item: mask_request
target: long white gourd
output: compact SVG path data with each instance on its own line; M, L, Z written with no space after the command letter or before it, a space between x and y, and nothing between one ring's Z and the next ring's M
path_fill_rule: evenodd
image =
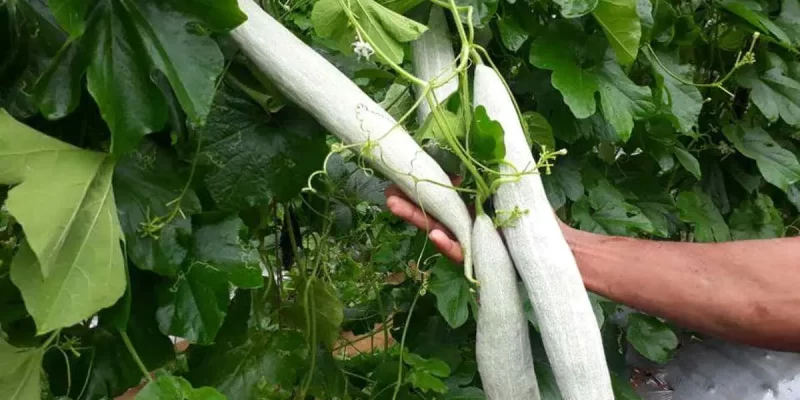
M503 229L508 250L527 290L538 319L541 336L559 388L564 400L610 400L614 399L599 329L573 255L562 234L538 174L527 174L517 182L501 184L494 196L495 208L499 211L522 210L527 212ZM499 76L490 67L479 65L475 68L474 87L474 105L485 107L489 117L503 125L506 152L505 161L510 164L501 166L501 172L512 174L516 171L532 171L535 164L512 100Z
M387 112L362 91L349 79L320 55L300 40L251 0L239 0L239 6L249 19L231 32L231 37L255 66L271 80L285 96L311 114L328 130L366 158L370 164L398 185L401 190L418 203L425 212L429 213L450 229L463 247L465 268L471 271L471 219L465 204L451 185L450 179L440 167Z
M443 9L435 5L431 5L427 31L422 34L419 38L411 43L413 58L414 73L418 77L429 82L433 80L434 85L443 84L433 89L435 97L439 102L443 102L451 95L458 90L458 78L455 74L445 82L441 82L450 76L454 70L455 64L455 57L452 43L449 37L449 32L446 18ZM429 103L423 100L417 110L417 119L421 126L431 111ZM417 96L422 96L422 90L417 87Z
M476 344L476 357L484 391L489 400L539 400L540 396L530 345L528 326L517 286L516 272L505 246L490 217L484 214L476 217L473 227L473 251L475 272L480 284L478 288L480 307L477 323Z

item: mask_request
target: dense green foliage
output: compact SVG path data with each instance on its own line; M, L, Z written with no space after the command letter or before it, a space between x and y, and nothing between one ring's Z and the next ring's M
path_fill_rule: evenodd
M459 267L437 256L423 234L390 216L383 206L386 181L364 169L361 160L348 152L327 153L338 146L308 115L283 99L271 82L253 70L224 34L246 19L233 0L8 0L0 3L0 223L0 399L94 399L114 397L141 382L145 371L157 371L140 395L143 399L351 398L356 399L483 399L474 353L476 298ZM476 43L486 49L515 95L536 150L569 149L543 178L550 202L563 221L587 231L664 240L708 242L798 235L800 228L800 3L796 0L458 0L459 5L471 6ZM419 0L268 0L262 5L400 119L415 103L410 81L387 65L394 62L411 71L409 44L427 28L420 22L430 4ZM676 348L678 329L647 315L613 318L618 305L593 295L618 398L633 398L622 355L634 349L654 361L667 361ZM494 141L503 131L479 110L470 125L443 109L462 133L467 128L478 137L478 159L499 158L504 150ZM353 354L339 337L342 330L394 339L384 348ZM536 330L531 333L543 399L559 398ZM386 58L353 53L357 36L347 16L355 16ZM405 121L420 142L441 138L435 125ZM169 336L188 339L190 349L176 354Z

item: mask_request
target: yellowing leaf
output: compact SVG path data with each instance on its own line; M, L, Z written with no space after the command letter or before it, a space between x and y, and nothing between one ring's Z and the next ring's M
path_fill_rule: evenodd
M44 352L38 348L28 348L24 349L15 347L7 343L0 337L0 398L14 400L37 400L41 398L40 369Z
M0 111L0 184L17 185L10 190L6 205L9 211L22 225L26 238L11 265L11 278L20 289L28 311L32 315L40 333L74 324L111 305L123 294L126 282L122 253L120 247L121 233L111 185L114 164L106 155L77 148L49 137L15 120L4 111Z

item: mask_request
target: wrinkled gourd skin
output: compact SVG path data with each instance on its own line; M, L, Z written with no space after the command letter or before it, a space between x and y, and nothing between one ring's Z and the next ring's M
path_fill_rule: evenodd
M600 331L573 255L562 234L538 174L526 174L515 182L501 184L493 198L497 212L517 209L528 211L512 223L503 227L503 232L511 258L524 283L538 319L541 336L560 391L564 400L614 400ZM474 87L474 106L484 106L489 117L503 125L506 152L505 161L512 166L501 164L500 172L507 174L533 170L536 165L523 131L514 104L501 79L493 69L480 64L475 68Z
M248 17L247 21L232 31L230 36L257 68L271 80L285 96L311 114L329 131L362 155L377 170L390 179L425 211L449 228L463 246L465 270L471 271L471 218L465 205L456 191L452 189L450 179L440 167L387 112L362 91L348 78L321 56L296 37L251 0L239 0L239 6Z
M476 344L476 357L484 391L490 400L518 399L523 400L540 400L539 392L530 345L528 326L519 292L517 288L516 272L504 244L491 219L486 215L478 215L473 226L473 248L475 273L481 284L478 288L480 307L477 323Z

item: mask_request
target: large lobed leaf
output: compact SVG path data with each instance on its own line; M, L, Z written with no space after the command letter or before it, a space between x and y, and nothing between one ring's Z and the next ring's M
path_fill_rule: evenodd
M111 305L123 294L126 283L123 257L120 246L121 234L111 183L114 163L106 155L80 149L51 138L16 121L3 111L0 113L0 183L17 185L10 191L6 205L11 213L22 225L27 238L12 262L11 272L13 280L22 293L27 309L33 317L40 333L74 324Z

